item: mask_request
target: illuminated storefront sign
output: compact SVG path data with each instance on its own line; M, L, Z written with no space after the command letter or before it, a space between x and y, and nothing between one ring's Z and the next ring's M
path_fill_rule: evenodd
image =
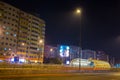
M69 54L70 47L68 46L60 46L59 53L61 57L69 57L69 56L70 52Z

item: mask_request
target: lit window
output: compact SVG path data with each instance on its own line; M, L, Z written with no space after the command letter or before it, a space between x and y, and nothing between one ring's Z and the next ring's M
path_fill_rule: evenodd
M7 36L9 33L10 32L6 32Z
M70 49L68 45L67 48L68 49Z
M4 48L4 50L7 50L7 48Z
M15 37L16 37L16 34L12 35Z
M7 30L9 30L9 27L7 27Z
M39 48L36 49L39 51Z
M2 13L0 13L0 16L2 16Z
M3 26L4 29L7 27Z

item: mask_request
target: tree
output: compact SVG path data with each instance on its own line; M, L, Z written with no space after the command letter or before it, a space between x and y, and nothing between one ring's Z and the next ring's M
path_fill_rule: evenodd
M44 58L44 63L51 64L62 64L62 61L60 59L56 58Z

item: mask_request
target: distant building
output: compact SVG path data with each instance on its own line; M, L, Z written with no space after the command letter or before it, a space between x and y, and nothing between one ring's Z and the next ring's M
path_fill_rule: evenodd
M96 51L96 59L98 60L109 61L109 56L103 51Z
M57 47L54 47L49 45L45 45L44 54L44 58L56 58L57 56Z
M103 51L96 51L87 49L85 50L79 51L81 50L80 47L76 46L61 45L58 45L55 47L48 45L45 46L45 50L44 57L47 58L60 58L58 59L62 60L63 64L69 64L71 60L76 59L74 58L79 58L91 60L96 60L109 61L109 58L107 54ZM82 53L79 53L80 52Z
M0 54L3 55L10 56L6 59L11 60L11 58L15 56L19 57L22 61L38 62L42 63L43 61L44 46L45 32L45 22L41 19L40 18L28 13L21 10L13 6L6 3L0 1ZM10 53L7 53L8 52ZM26 60L23 60L24 59Z
M90 50L82 50L82 59L96 59L96 51Z
M45 45L44 53L44 57L45 59L43 60L47 60L49 58L57 58L61 60L63 60L61 61L65 64L69 64L69 63L72 59L80 57L79 56L79 47L74 46L62 45L58 45L54 47L55 46Z
M79 58L79 56L80 48L77 46L70 46L70 60L77 58Z
M120 68L120 64L116 64L115 63L114 68Z

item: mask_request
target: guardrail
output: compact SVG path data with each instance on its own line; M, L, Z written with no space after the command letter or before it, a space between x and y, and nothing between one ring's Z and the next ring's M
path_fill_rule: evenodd
M120 71L120 69L116 69L118 70L111 68L113 69L107 70L102 69L104 70L95 70L92 68L81 68L80 71L78 67L73 67L61 65L49 64L14 64L4 63L0 63L0 74L28 74L43 73L50 73L48 72L52 73L50 72L54 73L58 73L63 72L61 73L66 72L77 72L88 73L92 73L96 72L95 73L103 72L107 72L111 71L109 72L114 71L115 72L116 71Z

